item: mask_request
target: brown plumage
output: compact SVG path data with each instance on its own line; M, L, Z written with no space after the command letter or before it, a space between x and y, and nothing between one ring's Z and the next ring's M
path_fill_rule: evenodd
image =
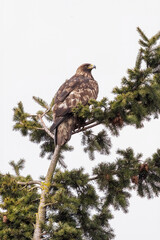
M75 128L76 124L76 119L73 115L72 113L72 109L78 105L78 103L83 103L81 104L86 105L90 99L96 99L98 94L98 85L96 81L94 79L91 73L91 70L96 67L95 66L90 64L82 64L77 70L75 75L68 80L60 87L55 96L55 102L53 110L53 119L54 123L51 127L51 129L52 133L55 129L55 144L61 146L71 139L72 132Z

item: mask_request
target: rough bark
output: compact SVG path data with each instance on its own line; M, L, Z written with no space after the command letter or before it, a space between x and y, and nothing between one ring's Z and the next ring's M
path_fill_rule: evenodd
M48 193L52 179L53 174L55 170L57 164L59 152L60 152L60 146L57 145L54 152L49 168L46 176L44 184L42 188L42 192L41 194L40 201L39 205L38 212L36 215L36 222L34 231L33 240L40 240L42 235L42 227L41 227L45 222L45 215L46 211L45 206L45 202L46 194Z

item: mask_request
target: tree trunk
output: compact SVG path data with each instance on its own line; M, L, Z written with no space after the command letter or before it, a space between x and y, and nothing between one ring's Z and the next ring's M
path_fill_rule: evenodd
M55 150L46 176L44 184L42 187L42 191L39 205L38 212L36 215L36 222L34 231L33 240L39 240L41 239L42 231L41 225L45 223L45 216L46 212L45 205L45 198L47 193L48 193L52 179L53 174L55 170L57 164L59 152L60 152L60 146L57 145L55 148Z

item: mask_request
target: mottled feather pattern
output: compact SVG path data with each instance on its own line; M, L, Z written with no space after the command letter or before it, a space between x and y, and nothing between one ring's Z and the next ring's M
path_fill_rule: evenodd
M72 79L71 79L64 83L64 86L62 85L63 88L58 90L57 96L55 100L55 102L53 118L54 122L56 117L63 116L70 112L71 112L72 108L76 107L79 102L80 104L80 102L84 105L86 105L88 103L89 99L96 99L98 94L98 85L95 80L91 79L85 79L83 82L84 77L82 76L81 76L76 80L77 82L72 87L68 87L68 82L72 81ZM62 99L63 94L65 91L66 96L66 97Z
M98 85L96 81L94 79L91 74L91 70L85 70L84 66L87 64L83 64L85 65L80 66L74 76L64 82L57 92L55 98L55 104L53 110L53 119L54 123L52 127L52 130L57 127L56 132L56 137L55 135L56 144L61 145L65 144L71 137L72 132L75 128L76 124L76 120L72 113L72 109L78 105L78 103L83 103L81 104L86 105L90 99L96 99L98 94Z
M72 132L73 131L75 127L76 121L74 117L70 117L68 118L61 123L58 127L56 133L56 137L55 141L56 145L63 145L68 141L70 140Z

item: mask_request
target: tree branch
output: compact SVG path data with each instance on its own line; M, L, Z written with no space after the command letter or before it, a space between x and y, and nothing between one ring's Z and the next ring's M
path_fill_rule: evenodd
M55 148L53 156L51 161L50 164L43 186L41 195L40 200L38 211L38 213L36 215L36 222L34 231L33 240L40 240L41 238L42 231L42 227L41 227L45 222L45 215L46 211L45 207L46 203L45 204L46 196L48 193L51 185L52 177L56 167L60 150L61 147L57 145Z
M85 127L80 128L82 129L75 130L72 134L72 135L80 132L86 131L86 130L94 127L102 123L100 122L96 122L92 124L90 123L86 124ZM88 124L89 126L87 126ZM90 125L90 124L91 124L92 125Z
M96 177L89 178L88 181L92 181L95 180L99 178L98 176L94 176Z
M47 203L49 204L45 204L45 207L54 205L56 203Z
M50 108L46 110L42 115L38 114L39 120L40 118L40 123L43 128L52 139L54 139L54 136L49 130L46 126L43 120L42 121L42 117L50 110ZM59 161L62 166L62 167L67 168L67 166L63 160L62 159L60 160Z
M17 184L22 185L28 185L37 184L41 185L41 181L35 180L34 181L24 182L18 181Z
M29 189L28 188L28 192L29 192L35 189L40 188L40 186L35 186L33 187Z
M46 126L43 120L42 121L42 117L50 110L46 110L42 115L38 114L39 120L40 118L40 123L41 125L51 138L54 139L54 136L49 130Z

